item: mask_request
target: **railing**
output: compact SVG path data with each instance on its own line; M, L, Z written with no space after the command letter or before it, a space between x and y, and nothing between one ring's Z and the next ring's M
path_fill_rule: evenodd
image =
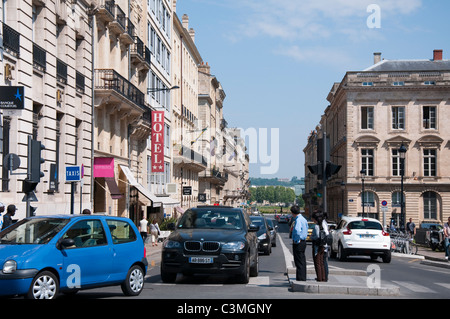
M126 29L126 21L127 19L125 14L121 8L117 5L116 6L116 13L115 18L118 23L122 26L125 31Z
M20 34L16 31L4 23L3 24L3 44L5 48L9 50L18 55L20 54Z
M151 62L151 53L150 49L146 46L145 47L145 53L144 58L146 63L147 62L150 66Z
M143 60L144 56L144 44L142 40L137 36L134 37L135 42L131 50L131 52L136 54L140 56Z
M95 89L113 90L125 97L134 103L141 107L146 111L149 110L145 103L145 95L141 91L119 74L115 71L111 69L96 69L95 72L94 85Z
M196 152L192 149L188 147L184 146L182 146L180 151L179 154L184 157L202 165L207 166L207 162L206 158L199 153Z
M135 27L133 23L131 22L129 18L125 19L127 20L127 26L126 31L131 38L135 37L134 36L134 33Z
M38 45L34 43L33 44L33 65L38 66L36 67L42 68L45 72L46 68L46 52L43 48Z

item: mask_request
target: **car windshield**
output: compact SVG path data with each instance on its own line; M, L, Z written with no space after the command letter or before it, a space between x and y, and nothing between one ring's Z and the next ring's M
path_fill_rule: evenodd
M214 210L202 209L199 210L195 209L188 209L183 215L178 223L177 228L182 229L243 229L243 223L242 216L239 211L228 210L212 209Z
M379 230L383 230L382 226L380 223L372 221L366 221L363 220L359 221L354 221L349 224L348 228L351 229L364 229Z
M69 221L69 219L57 218L39 218L37 219L25 219L15 224L0 232L0 244L47 244Z

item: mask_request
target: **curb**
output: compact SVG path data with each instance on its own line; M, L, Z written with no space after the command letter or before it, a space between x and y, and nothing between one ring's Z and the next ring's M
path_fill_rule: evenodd
M431 266L443 268L450 269L450 263L445 261L442 261L442 259L430 259L426 258L420 262L421 264Z

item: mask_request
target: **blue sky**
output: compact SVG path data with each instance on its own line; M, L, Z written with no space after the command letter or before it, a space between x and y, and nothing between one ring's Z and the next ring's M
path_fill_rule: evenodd
M221 83L225 91L224 116L231 127L239 127L246 130L266 128L269 133L267 154L272 159L272 163L263 163L259 145L248 145L258 155L250 159L250 177L281 178L304 177L304 158L303 149L306 145L308 134L315 128L328 104L326 98L334 82L340 82L347 71L362 70L373 65L373 52L382 52L382 58L393 60L402 59L432 59L434 49L444 49L444 59L450 59L450 1L446 0L241 0L178 0L176 12L180 19L184 13L189 15L189 27L195 29L195 41L203 60L211 65L211 71ZM276 132L272 129L279 129L279 155L271 154L270 132ZM377 12L367 9L370 4L376 4L380 14L380 20L372 20ZM380 28L368 28L368 20L379 23ZM268 174L261 171L269 166L273 169Z

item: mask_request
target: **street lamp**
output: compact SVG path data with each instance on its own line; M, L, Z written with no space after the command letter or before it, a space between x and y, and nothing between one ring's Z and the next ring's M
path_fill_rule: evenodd
M147 89L147 93L152 93L162 91L169 91L175 89L179 89L179 86L173 86L170 88L149 88Z
M398 151L400 159L400 165L401 185L401 194L400 199L401 213L400 230L401 228L402 230L405 225L404 198L404 187L403 183L404 177L404 167L405 157L407 150L403 143L402 143Z
M364 182L366 174L366 170L364 168L360 171L362 182L362 205L363 209L362 216L364 219L365 211L365 197Z

